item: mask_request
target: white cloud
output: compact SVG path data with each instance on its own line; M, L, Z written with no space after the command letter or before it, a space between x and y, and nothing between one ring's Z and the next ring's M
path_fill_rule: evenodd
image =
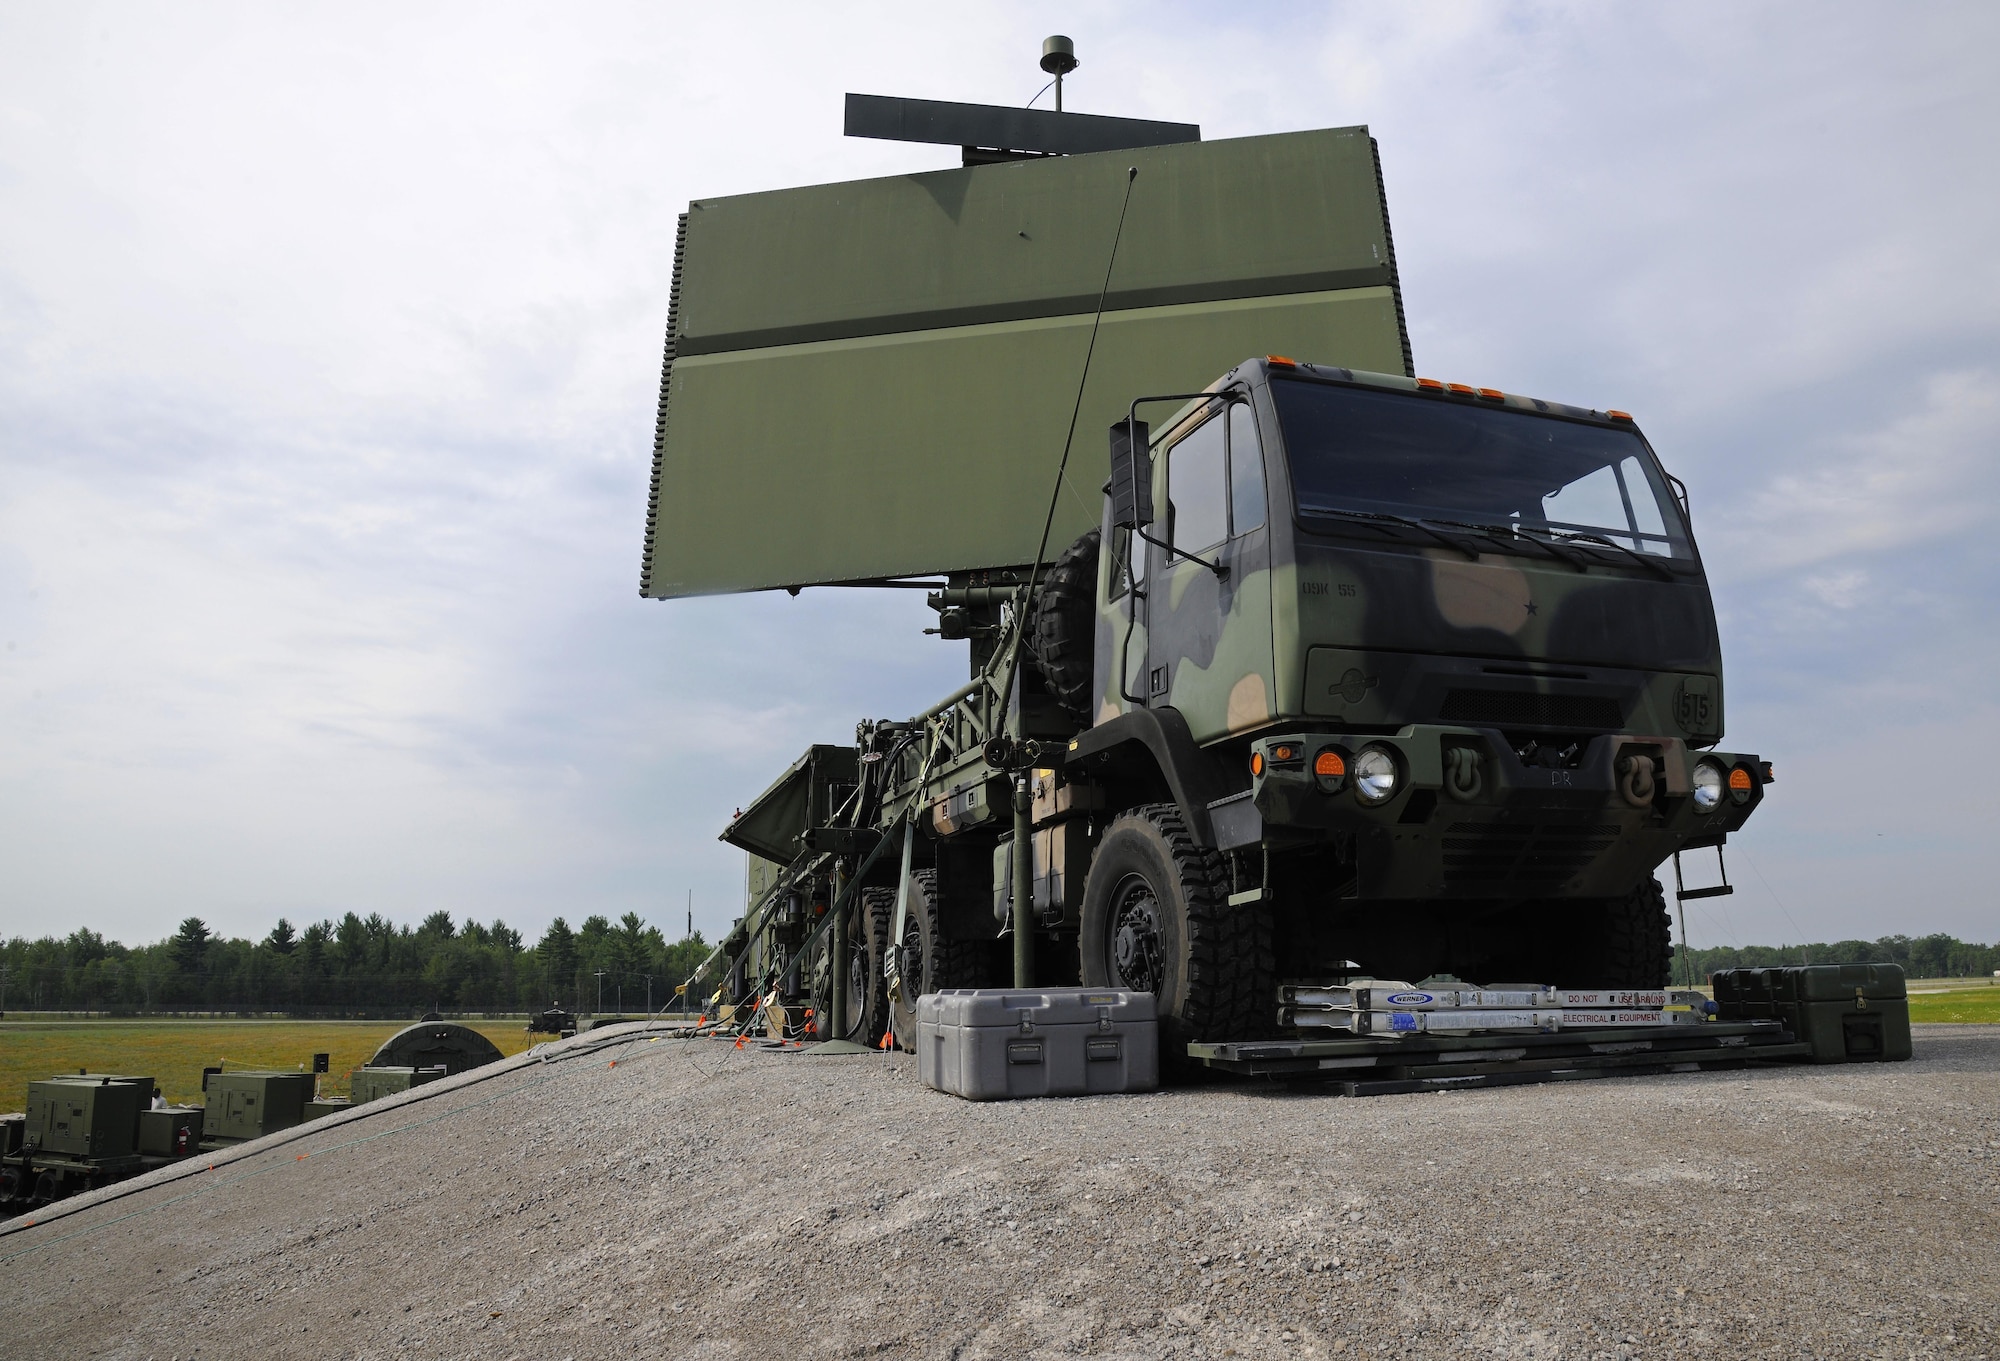
M1217 15L1209 7L773 10L531 5L52 7L0 11L0 635L0 815L0 933L85 922L130 938L159 934L190 911L246 934L323 909L503 916L533 930L557 911L673 915L689 885L710 931L728 919L740 876L714 831L810 740L844 740L860 716L914 712L959 682L961 657L921 635L921 604L838 595L646 604L634 597L673 219L689 198L948 165L949 150L839 138L843 90L1024 103L1042 35L1070 31L1083 57L1070 108L1201 121L1210 137L1367 121L1380 139L1421 369L1635 412L1693 492L1729 643L1732 725L1791 770L1745 847L1822 910L1864 921L1897 882L1944 927L1990 936L1990 918L1962 908L1969 845L1886 844L1865 874L1822 873L1813 836L1862 831L1834 791L1856 734L1944 742L1950 716L1976 720L1993 666L1994 375L2000 374L2000 175L1987 145L2000 103L1982 61L2000 27L1990 7L1428 5ZM1977 783L1953 786L1961 839L1994 810ZM1745 893L1734 901L1752 937L1776 939ZM1916 734L1896 726L1913 707L1945 724Z
M1869 581L1868 574L1855 568L1821 575L1805 577L1801 583L1808 592L1828 607L1838 610L1853 608Z
M1992 521L2000 480L2000 403L1993 388L2000 371L1962 369L1904 381L1917 390L1915 409L1893 413L1877 428L1824 435L1809 466L1794 465L1747 494L1740 509L1725 509L1718 517L1719 539L1739 572L1784 571L1936 541ZM1850 568L1816 580L1846 579L1857 574Z

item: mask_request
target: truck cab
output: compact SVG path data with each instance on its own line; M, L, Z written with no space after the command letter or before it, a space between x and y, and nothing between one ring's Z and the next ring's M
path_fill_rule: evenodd
M1713 607L1682 490L1629 416L1455 384L1272 358L1243 362L1195 400L1142 398L1114 432L1097 571L1090 726L1071 741L1062 777L1110 786L1112 807L1151 793L1174 804L1188 839L1220 858L1230 909L1268 912L1274 953L1296 977L1361 969L1393 977L1531 978L1563 985L1662 984L1669 939L1655 868L1682 850L1720 845L1760 803L1772 770L1756 755L1723 752L1723 677ZM1083 904L1084 981L1159 986L1170 932L1145 941L1144 912L1089 929L1117 903ZM1177 406L1156 430L1136 418L1150 400Z

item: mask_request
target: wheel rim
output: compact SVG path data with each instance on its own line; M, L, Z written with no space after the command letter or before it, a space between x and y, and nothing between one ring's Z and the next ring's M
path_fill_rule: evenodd
M845 1019L849 1035L862 1031L867 1026L868 976L868 957L865 942L852 942L850 946L845 981L847 994Z
M1158 994L1164 978L1165 947L1161 932L1161 910L1153 887L1139 876L1130 876L1118 885L1106 940L1106 962L1108 974L1126 989Z
M901 994L914 1014L914 998L923 992L925 980L922 971L922 945L920 925L913 912L906 922L901 940L896 949L896 960Z

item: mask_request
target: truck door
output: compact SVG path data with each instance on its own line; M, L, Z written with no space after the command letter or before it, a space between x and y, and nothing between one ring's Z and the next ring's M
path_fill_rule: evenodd
M1249 401L1220 405L1174 440L1163 457L1164 496L1155 501L1166 508L1154 534L1176 551L1150 546L1146 600L1146 664L1142 692L1151 706L1169 705L1181 712L1197 742L1256 727L1271 717L1275 700L1266 481L1254 413ZM1224 568L1219 577L1205 562Z

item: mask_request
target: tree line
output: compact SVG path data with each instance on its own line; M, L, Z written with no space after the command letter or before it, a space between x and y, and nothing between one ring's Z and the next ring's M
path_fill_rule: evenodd
M1688 950L1684 956L1676 945L1673 978L1677 983L1689 977L1688 967L1698 982L1705 982L1709 975L1722 969L1810 964L1879 963L1900 965L1910 978L1989 977L2000 968L2000 944L1990 946L1962 941L1943 933L1917 937L1890 935L1874 941L1850 940L1802 945L1725 947Z
M397 1016L427 1012L536 1012L552 1004L590 1013L633 1013L672 1005L673 992L712 952L698 931L674 943L630 912L616 922L595 914L574 929L558 916L532 947L502 921L457 923L441 910L415 928L395 925L377 914L316 922L299 931L283 919L260 941L216 936L200 918L189 917L169 939L131 948L82 928L63 938L13 938L0 945L0 1008L40 1011L284 1013L297 1015ZM1937 934L1782 946L1721 946L1675 953L1672 979L1702 982L1719 969L1810 963L1896 963L1912 978L1991 976L2000 966L2000 948Z
M330 1016L398 1016L430 1012L537 1012L554 1004L573 1010L607 1014L670 1006L675 990L711 952L699 931L672 943L632 912L615 922L595 914L574 928L558 916L532 947L501 920L486 925L439 911L415 927L395 925L377 913L316 922L299 930L283 918L259 941L217 935L198 917L188 917L169 939L131 948L84 928L62 938L13 938L0 945L0 1007L18 1010L130 1013L232 1012Z

